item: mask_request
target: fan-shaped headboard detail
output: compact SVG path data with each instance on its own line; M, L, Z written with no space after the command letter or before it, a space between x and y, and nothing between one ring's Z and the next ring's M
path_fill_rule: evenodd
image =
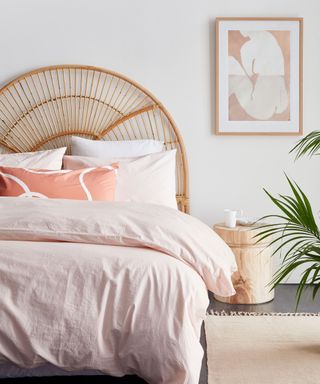
M117 73L101 68L78 65L57 65L38 69L24 74L3 87L0 91L0 146L3 151L10 152L23 152L54 148L69 145L70 137L76 135L99 140L119 140L150 139L163 140L166 150L177 148L177 199L180 210L189 212L188 191L188 174L186 154L182 138L175 124L170 115L160 102L148 91L133 81Z

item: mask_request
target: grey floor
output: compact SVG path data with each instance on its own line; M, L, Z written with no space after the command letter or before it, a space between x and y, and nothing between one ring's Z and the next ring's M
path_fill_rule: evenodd
M218 302L219 301L214 300L213 295L210 294L210 303L209 310L219 311L223 310L227 312L234 311L259 312L277 312L281 313L292 312L296 312L296 307L295 296L297 285L295 284L282 284L276 288L274 300L268 303L253 305L230 305ZM300 303L297 312L320 312L320 290L319 295L313 302L312 297L312 290L309 286L303 295Z
M279 312L283 313L290 312L295 312L295 293L297 286L293 284L288 285L281 285L276 289L275 298L272 302L258 305L232 305L216 302L211 294L209 295L210 299L210 303L209 310L231 312L235 311L258 312ZM104 376L97 376L81 377L71 377L66 380L65 377L30 379L18 379L20 380L10 379L0 380L0 384L9 383L15 384L18 383L41 383L52 384L69 382L67 383L88 383L92 384L96 383L113 384L141 384L146 382L138 378L134 377L115 378ZM320 296L314 301L312 300L311 289L307 289L296 312L320 312ZM208 384L207 375L206 356L204 356L202 369L199 384ZM206 341L203 327L201 338L201 343L206 351Z

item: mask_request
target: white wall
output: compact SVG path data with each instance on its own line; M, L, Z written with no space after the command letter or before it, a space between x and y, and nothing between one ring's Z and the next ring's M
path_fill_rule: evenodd
M190 164L190 181L192 213L211 225L222 219L222 209L228 207L243 208L248 215L260 216L272 211L273 207L263 192L263 186L273 192L287 192L283 170L300 183L313 202L316 210L320 209L320 200L318 196L320 185L319 173L320 159L302 160L294 164L292 156L287 153L298 138L292 137L218 137L213 134L214 110L214 21L216 16L304 16L305 27L304 48L304 119L305 133L320 128L320 99L319 95L320 83L320 33L319 22L320 0L156 0L0 0L0 86L22 73L40 66L67 63L87 64L105 67L122 73L142 84L156 95L170 111L179 127L185 140Z

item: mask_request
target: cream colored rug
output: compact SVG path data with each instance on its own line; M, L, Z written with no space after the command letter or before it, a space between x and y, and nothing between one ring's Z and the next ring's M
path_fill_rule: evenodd
M297 316L287 314L283 315L241 316L233 314L233 316L207 316L205 327L207 343L208 369L208 384L320 384L320 314L314 316L305 314Z

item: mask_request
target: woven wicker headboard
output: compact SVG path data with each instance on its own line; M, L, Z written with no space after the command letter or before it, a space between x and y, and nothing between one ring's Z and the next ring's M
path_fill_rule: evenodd
M177 198L179 209L185 212L189 212L188 188L188 172L186 154L182 138L173 120L165 108L150 92L131 80L117 73L101 68L78 65L57 65L38 69L24 74L3 87L0 91L0 146L3 152L23 152L54 148L69 145L70 137L76 135L99 140L119 140L150 139L163 140L166 150L177 148Z

